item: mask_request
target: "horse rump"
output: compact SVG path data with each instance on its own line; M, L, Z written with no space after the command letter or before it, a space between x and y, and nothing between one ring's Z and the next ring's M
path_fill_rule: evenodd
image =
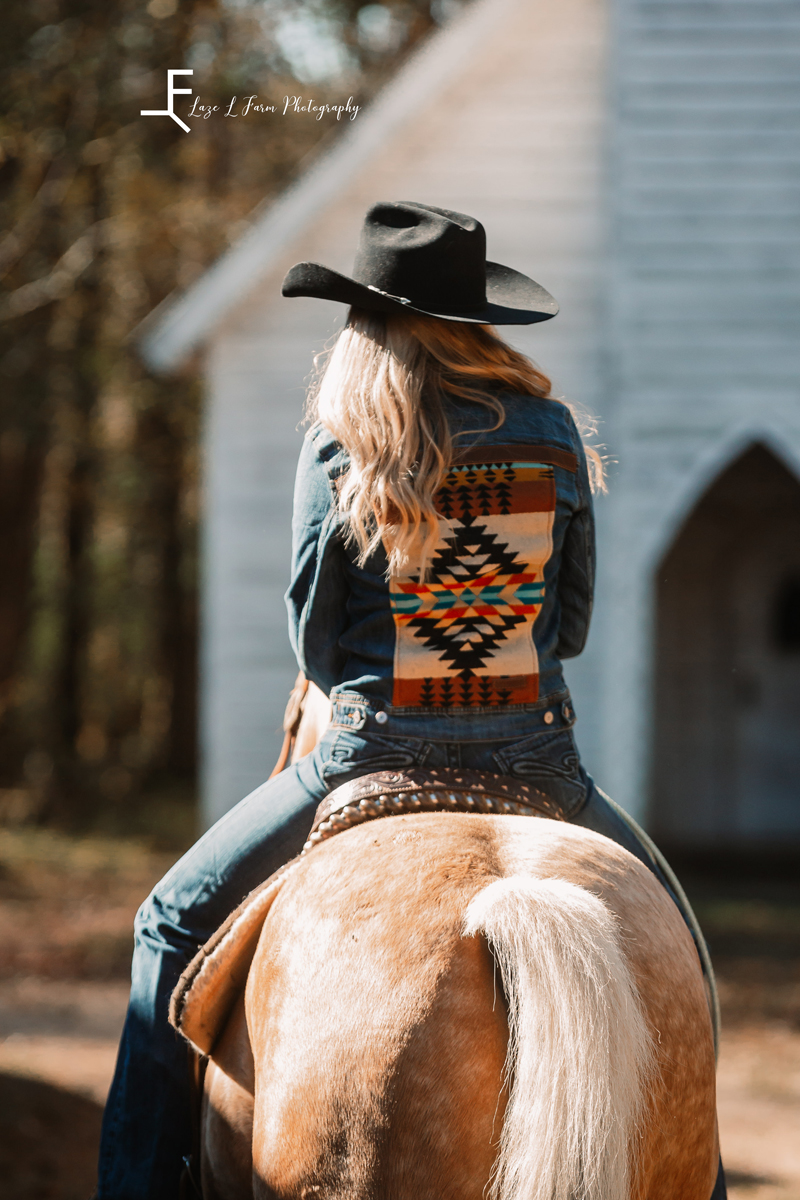
M562 823L528 817L421 813L359 825L317 846L280 881L250 967L245 996L216 1047L206 1089L203 1185L208 1197L236 1200L525 1200L709 1200L717 1170L713 1043L700 966L690 935L666 891L638 861L606 838Z

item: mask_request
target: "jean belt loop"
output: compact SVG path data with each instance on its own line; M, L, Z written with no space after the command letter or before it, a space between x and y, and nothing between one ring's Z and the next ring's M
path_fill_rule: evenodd
M356 730L363 728L367 719L367 710L366 705L340 700L336 700L333 705L332 712L332 724L341 728Z

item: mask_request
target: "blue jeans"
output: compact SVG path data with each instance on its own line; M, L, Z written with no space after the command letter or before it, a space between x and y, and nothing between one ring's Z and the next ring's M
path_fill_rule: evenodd
M596 791L581 766L571 733L572 712L566 700L542 712L461 717L388 716L353 698L337 703L333 724L314 752L253 792L228 813L175 864L144 903L136 917L131 995L114 1077L104 1116L99 1165L98 1200L176 1200L182 1160L191 1150L191 1088L186 1044L167 1022L169 999L181 973L200 947L250 891L303 848L318 803L338 784L369 771L417 766L458 767L519 776L559 799L573 822L603 834L625 846L652 869L651 861L632 833Z

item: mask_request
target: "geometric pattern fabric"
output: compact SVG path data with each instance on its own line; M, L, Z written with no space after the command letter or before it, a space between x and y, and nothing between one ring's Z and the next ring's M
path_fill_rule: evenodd
M390 594L396 629L393 706L442 708L483 707L536 702L538 696L539 670L532 630L544 598L544 568L552 553L552 535L556 499L554 473L551 463L512 460L454 465L436 496L441 532L423 584L414 575L391 577ZM482 447L488 458L492 447Z

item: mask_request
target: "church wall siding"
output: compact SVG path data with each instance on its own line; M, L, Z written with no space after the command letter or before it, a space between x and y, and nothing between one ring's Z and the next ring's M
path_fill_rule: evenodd
M302 439L303 383L315 352L329 333L330 313L317 313L317 324L301 328L296 311L269 336L250 336L234 323L212 346L208 368L209 405L205 441L206 464L204 558L202 743L205 817L208 824L269 776L279 750L283 712L296 669L288 642L286 613L283 596L288 580L291 531L291 506L295 467Z
M602 603L607 658L603 674L607 787L633 812L645 813L651 704L652 621L654 554L668 545L684 512L681 499L690 486L701 492L717 446L763 428L795 457L800 447L800 131L800 4L722 0L716 3L651 3L646 0L617 0L613 93L613 228L610 255L615 268L610 327L613 402L608 441L620 464L609 505L605 537L612 559ZM625 732L645 728L641 741Z

